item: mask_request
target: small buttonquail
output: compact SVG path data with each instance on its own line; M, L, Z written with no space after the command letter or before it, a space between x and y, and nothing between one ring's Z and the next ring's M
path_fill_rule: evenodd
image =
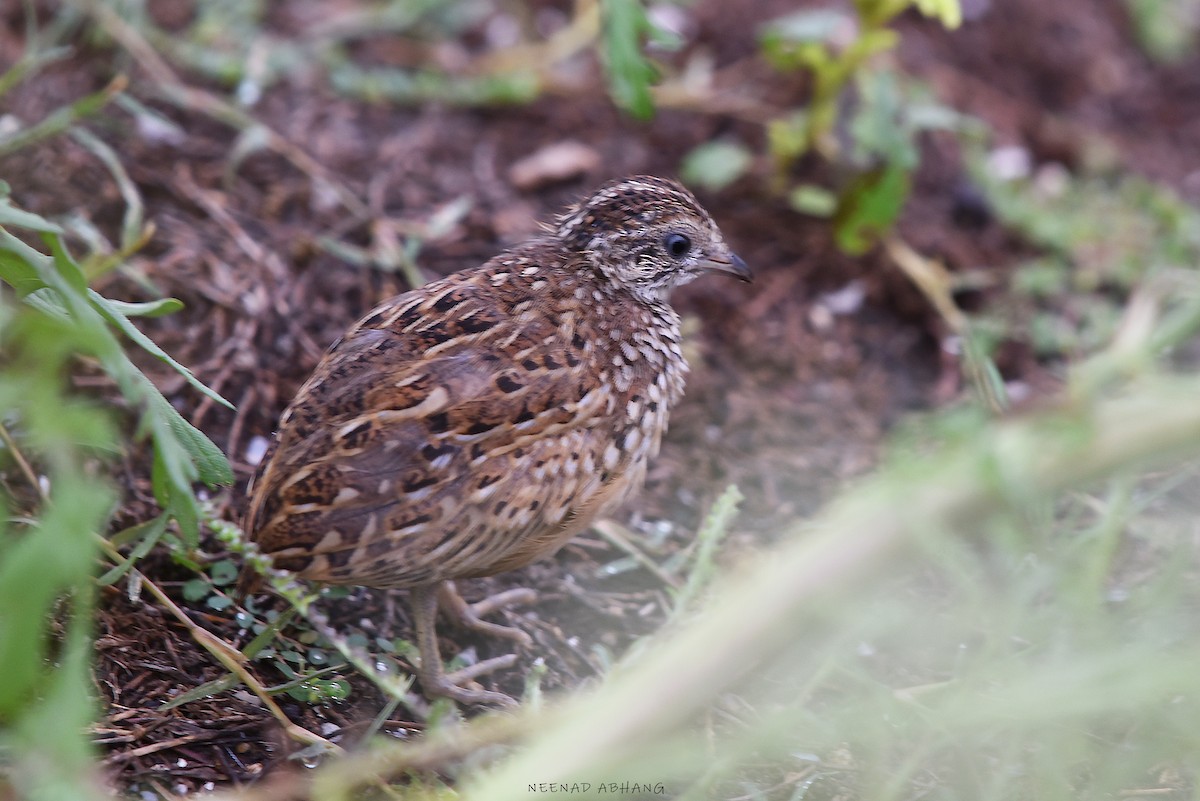
M276 566L324 583L410 589L420 658L418 675L425 693L471 703L505 703L507 695L463 688L443 672L434 627L439 601L471 625L529 644L524 632L485 622L455 594L453 580L510 571L554 552L598 516L609 513L640 485L667 425L668 412L683 394L687 366L680 349L679 317L666 301L671 290L710 270L749 280L747 265L729 250L711 217L681 185L662 178L639 176L608 183L564 215L546 235L498 255L480 267L462 271L382 303L333 345L281 418L279 431L255 479L244 528Z

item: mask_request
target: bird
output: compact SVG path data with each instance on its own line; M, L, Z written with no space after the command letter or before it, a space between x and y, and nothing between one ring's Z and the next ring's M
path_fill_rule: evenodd
M612 513L644 480L648 463L659 450L670 412L683 395L688 366L681 349L680 317L668 302L670 291L710 271L749 281L752 275L692 193L674 180L643 175L609 181L544 227L543 234L486 261L382 302L331 346L280 418L277 432L252 482L243 528L274 567L319 583L409 590L417 652L416 674L425 695L469 704L510 705L507 694L463 686L473 677L517 660L511 653L453 675L445 674L435 629L439 606L473 628L531 646L527 633L481 619L505 601L530 597L519 592L468 606L453 582L510 571L552 554L597 518Z

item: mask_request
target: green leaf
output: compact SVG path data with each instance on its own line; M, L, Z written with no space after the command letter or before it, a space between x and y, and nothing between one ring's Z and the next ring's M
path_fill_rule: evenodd
M210 568L209 573L211 579L214 585L219 586L226 586L234 582L238 575L238 567L233 561L226 559L214 563Z
M91 535L101 529L114 501L114 494L107 484L72 473L58 473L53 478L50 502L43 508L38 529L33 535L4 541L5 548L0 555L0 663L5 668L0 687L0 718L10 722L18 711L29 706L32 698L41 696L56 674L45 660L49 637L44 635L45 618L62 591L90 585L95 549Z
M789 194L789 203L796 211L813 216L825 218L830 217L837 211L838 197L828 189L812 184L803 184L794 188Z
M856 159L863 164L868 163L874 158L898 164L907 170L914 169L920 159L912 128L907 117L905 105L906 99L893 73L885 70L865 72L858 81L861 100L858 112L850 122L850 132L854 142Z
M184 304L178 299L171 297L148 302L133 303L110 299L106 299L108 304L125 317L149 317L154 318L174 313L184 308Z
M157 504L164 509L170 504L170 497L169 478L161 452L156 448L152 458L151 471L151 488Z
M703 589L709 585L716 573L716 549L728 532L729 527L738 510L738 506L744 497L736 485L731 484L722 492L705 517L697 536L697 547L692 567L685 584L676 594L674 616L681 614L693 605Z
M165 362L186 379L189 384L211 399L231 410L235 408L229 401L197 379L189 369L172 358L153 341L132 324L118 305L93 290L87 289L87 296L92 305L104 317L135 343L157 358ZM174 299L167 299L158 303L165 303ZM147 304L135 304L141 306Z
M156 708L160 711L166 711L191 702L204 699L228 690L240 684L240 680L232 674L228 674L220 678L207 682L177 696Z
M125 560L108 571L97 580L98 586L107 586L113 584L126 574L138 561L146 555L161 538L166 529L167 515L160 515L138 527L144 529L141 540Z
M233 604L232 599L227 596L221 595L212 595L205 601L205 605L215 611L221 611L227 608Z
M20 297L46 286L37 268L37 264L44 264L47 268L51 261L48 257L27 245L7 231L0 227L0 279L11 286Z
M147 532L159 523L159 516L128 527L114 534L108 538L111 545L118 548L122 547L134 541L143 538Z
M752 156L748 149L739 143L724 141L714 141L699 145L685 156L681 169L681 175L686 182L714 191L718 191L733 183L748 170L752 162Z
M804 110L798 110L794 112L772 120L767 125L767 137L769 151L775 159L786 162L799 158L810 148L810 134L812 127L811 116Z
M60 321L70 322L70 314L56 290L46 287L31 292L22 299L25 303L50 317Z
M646 119L653 115L654 107L650 87L656 76L656 71L642 53L642 38L653 30L640 0L602 0L602 58L609 81L610 92L618 105L639 119Z
M914 131L937 130L951 131L972 136L984 136L990 130L984 122L977 118L936 102L932 99L912 98L905 104L909 124Z
M957 29L962 23L962 12L959 0L912 0L923 15L939 20L946 29Z
M128 82L125 77L118 75L105 88L56 109L39 121L21 128L8 135L0 135L0 157L14 153L34 143L63 133L69 130L84 118L95 114L124 89Z
M828 74L837 68L836 42L853 39L858 26L851 15L832 9L817 9L803 11L781 17L768 23L761 28L759 38L763 57L778 70L810 69L819 75Z
M861 175L843 195L841 205L835 218L835 238L841 250L851 255L861 255L871 248L883 234L889 230L901 211L910 187L909 173L898 164L889 164L885 168Z
M189 547L195 547L198 541L199 525L199 510L190 484L197 479L211 486L233 483L232 470L223 453L201 432L185 420L140 372L135 379L144 387L147 400L146 414L155 446L152 474L152 485L157 501L179 524L181 534Z
M39 215L13 207L7 197L0 197L0 226L6 226L17 227L39 232L61 234L65 233L62 228Z
M182 445L194 464L200 481L211 487L222 485L231 485L234 480L232 469L225 455L205 434L185 420L148 380L144 379L154 393L152 404L158 414L162 416L174 436Z
M42 665L43 681L36 694L31 693L26 699L26 708L13 727L6 731L6 760L24 774L21 779L31 790L28 797L50 799L102 799L106 795L96 787L94 756L89 739L75 734L86 730L100 714L92 703L94 688L91 661L94 650L91 616L92 600L89 593L81 592L62 605L59 614L65 618L65 635L59 635L59 644L50 667ZM25 748L32 757L20 758ZM15 749L8 747L15 741L22 745Z
M186 547L195 549L198 545L199 533L199 512L191 486L192 475L195 471L194 465L180 452L180 445L176 439L155 435L155 460L153 466L152 476L157 496L161 493L160 503L167 514L176 520Z
M208 595L211 590L211 585L204 579L197 578L185 582L182 588L182 594L186 601L193 602L198 601Z
M798 11L773 20L763 26L760 36L764 44L785 42L826 43L840 37L842 33L855 30L855 22L851 16L839 10L823 8Z
M54 265L58 273L69 285L73 289L81 293L87 291L87 279L82 269L70 254L58 232L42 232L42 239L50 249Z

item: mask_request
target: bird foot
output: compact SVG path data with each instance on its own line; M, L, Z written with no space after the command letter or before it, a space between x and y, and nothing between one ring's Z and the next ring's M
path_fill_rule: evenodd
M512 640L522 648L530 648L533 644L532 638L525 632L515 627L503 625L483 620L483 616L490 614L498 610L517 605L528 605L536 602L538 596L535 590L524 588L516 588L487 597L474 604L469 604L461 597L452 581L444 581L438 588L438 596L439 606L454 618L457 624L465 628L491 636Z
M463 686L479 677L495 671L513 666L517 660L515 653L488 659L455 671L449 674L445 673L440 661L431 661L427 664L423 656L418 668L417 674L423 693L430 698L445 697L457 702L470 705L490 705L507 708L515 708L519 703L507 694L491 691L471 689Z
M447 675L440 670L433 671L433 675L427 675L423 669L418 671L418 677L423 693L429 698L445 697L458 703L469 705L487 705L511 709L519 705L517 700L506 694L493 691L469 689L460 685L458 681L468 681L477 676L490 671L511 666L516 660L516 656L512 654L488 660ZM462 675L467 672L471 672L467 677ZM480 671L480 667L487 670Z
M494 596L474 606L467 604L458 594L452 582L447 581L436 587L414 587L411 594L419 659L417 677L423 692L429 698L445 697L459 703L473 705L489 705L510 708L519 705L516 700L500 692L470 689L461 685L493 671L510 667L517 662L515 653L492 658L447 674L444 669L434 629L437 610L440 606L469 628L514 640L527 648L533 640L521 630L480 620L480 615L513 603L530 601L537 596L532 591L516 590Z

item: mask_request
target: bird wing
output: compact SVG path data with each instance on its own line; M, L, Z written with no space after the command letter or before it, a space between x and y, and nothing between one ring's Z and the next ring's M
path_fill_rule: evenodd
M380 307L332 347L282 419L274 447L255 484L246 528L278 565L327 582L406 587L444 578L486 573L529 538L563 526L576 510L613 478L614 456L590 432L613 416L617 400L598 383L587 380L595 346L577 335L568 304L558 306L550 295L531 302L526 292L509 292L521 301L506 304L505 285L515 274L510 269L504 282L454 276Z

